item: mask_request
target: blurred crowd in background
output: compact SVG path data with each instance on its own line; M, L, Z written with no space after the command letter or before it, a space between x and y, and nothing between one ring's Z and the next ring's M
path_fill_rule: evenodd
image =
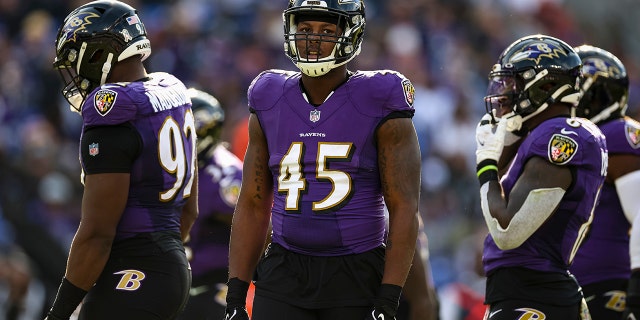
M528 34L541 33L557 37L574 46L586 43L601 47L617 55L625 63L631 82L628 115L637 118L640 114L640 0L367 0L365 37L362 52L350 66L350 70L393 69L405 74L416 86L415 121L423 156L423 187L421 211L429 239L430 259L435 283L444 299L454 299L461 285L469 294L483 295L483 279L477 265L485 231L479 204L478 187L475 175L475 127L485 109L483 98L486 88L486 76L502 50L517 38ZM70 112L60 92L62 85L59 75L52 68L56 32L64 17L74 8L88 1L68 0L0 0L0 306L10 306L12 301L27 299L22 319L41 319L41 312L51 302L64 271L67 252L79 220L82 190L77 152L81 122L79 115ZM149 72L163 71L175 74L187 84L209 92L218 97L227 115L223 137L241 158L246 145L247 89L252 79L265 69L278 68L291 70L295 68L283 53L282 12L288 1L224 0L171 0L159 1L125 0L137 9L148 31L153 53L145 63Z

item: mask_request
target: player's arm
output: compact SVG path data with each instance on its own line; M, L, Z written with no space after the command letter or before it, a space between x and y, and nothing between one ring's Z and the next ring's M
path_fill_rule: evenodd
M271 173L268 166L269 154L266 140L256 115L251 114L249 120L249 139L243 167L243 178L240 192L233 218L230 245L229 278L237 277L246 282L250 281L263 249L269 224L273 197L273 183Z
M508 200L504 195L498 180L494 179L483 183L481 187L481 203L483 214L489 230L498 247L504 250L516 248L520 245L544 223L554 212L573 180L571 169L565 166L554 165L547 160L540 157L532 157L527 162L521 175L511 191Z
M640 271L640 198L637 194L637 191L640 186L640 157L636 155L626 154L609 154L606 182L614 184L624 213L631 226L630 252L632 269L639 269L635 271Z
M421 165L419 148L415 129L410 118L392 118L384 122L378 129L376 133L376 138L378 150L378 163L383 195L389 212L389 229L386 250L385 264L381 287L374 302L375 312L383 312L390 315L394 315L397 309L399 298L407 277L414 255L418 230L418 210L421 176L420 169Z
M183 243L188 242L191 229L196 220L198 216L198 170L196 166L193 171L194 177L190 195L182 209L180 230ZM195 161L195 162L197 166L197 161Z
M135 129L129 126L109 126L89 128L84 132L81 144L81 156L83 160L85 172L84 183L84 191L81 208L81 220L70 248L65 275L57 294L55 302L49 314L49 319L68 318L80 302L86 293L94 284L102 272L110 254L118 223L125 208L128 198L131 166L141 149L140 137ZM91 150L92 145L99 145L98 149Z
M71 246L65 277L73 284L87 291L93 286L104 267L109 256L117 225L124 210L128 197L130 173L102 173L86 175L85 180L84 193L82 201L82 215L80 224Z
M614 183L624 213L631 225L629 249L632 273L629 282L626 301L626 308L624 312L625 318L632 314L636 317L640 315L640 213L640 199L637 194L637 188L640 187L640 157L628 154L610 154L607 176L606 178L608 183Z
M264 248L270 221L273 196L273 179L268 165L269 155L266 139L256 115L252 113L249 118L249 141L244 159L242 184L238 200L232 221L230 242L229 261L229 277L227 297L227 306L224 319L228 319L235 313L238 319L249 319L245 307L246 296L253 273Z
M640 198L635 191L640 187L640 156L629 154L609 154L606 182L615 184L616 190L622 206L625 215L630 223L634 223L633 222L640 209Z
M406 283L403 289L403 295L409 304L410 316L410 320L434 320L438 319L438 301L436 291L431 280L431 270L429 266L429 261L427 257L423 259L419 251L420 250L416 250L414 256L412 265L408 275Z

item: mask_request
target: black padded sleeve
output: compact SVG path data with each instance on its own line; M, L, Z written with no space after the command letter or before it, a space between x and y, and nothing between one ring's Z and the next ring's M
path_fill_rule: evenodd
M110 173L129 173L134 161L138 156L142 147L141 139L138 132L131 125L119 125L117 126L103 126L91 127L84 132L81 141L81 160L85 174Z

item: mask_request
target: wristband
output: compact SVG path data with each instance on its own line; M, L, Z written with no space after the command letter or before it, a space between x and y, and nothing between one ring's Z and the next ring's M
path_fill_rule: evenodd
M74 285L64 277L60 285L53 305L49 312L49 319L69 319L77 307L81 302L87 293L88 292Z
M246 298L249 287L249 283L235 277L228 280L227 285L228 289L226 299L228 309L229 308L241 307L245 307L246 303Z
M487 159L480 162L477 166L477 176L481 186L488 181L498 181L498 173L497 160Z
M374 301L374 307L382 310L392 316L396 315L399 304L400 297L402 292L402 287L395 285L382 283L378 290L378 293Z
M627 306L636 307L640 307L640 271L633 271L629 279L628 283L628 287L626 301Z

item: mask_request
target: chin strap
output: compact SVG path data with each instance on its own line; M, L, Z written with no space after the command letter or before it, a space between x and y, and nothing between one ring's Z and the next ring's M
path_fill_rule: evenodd
M555 102L558 96L559 96L567 90L572 89L571 85L567 84L561 87L554 92L546 101L532 113L525 116L524 117L520 115L515 113L515 111L503 116L507 121L507 131L512 132L518 131L522 129L523 123L544 111L549 107L549 104ZM568 103L574 106L578 104L581 94L578 92L571 94L567 95L560 99L560 102Z
M111 63L113 59L114 56L113 53L109 53L107 59L103 65L102 68L102 74L100 82L100 86L101 85L105 84L108 76L111 70L112 65Z

